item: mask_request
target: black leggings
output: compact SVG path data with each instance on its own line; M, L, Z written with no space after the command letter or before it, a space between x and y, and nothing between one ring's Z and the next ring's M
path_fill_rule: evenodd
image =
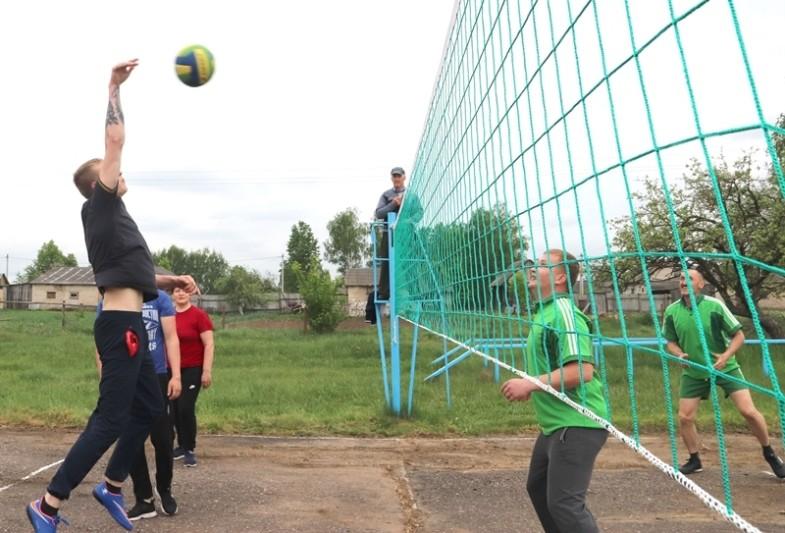
M378 283L378 287L379 299L384 300L388 300L390 295L389 270L390 266L389 257L389 232L387 226L383 226L381 243L379 247L377 247L377 256L380 260L380 273Z
M165 412L154 420L150 432L150 439L155 450L156 472L156 486L159 493L170 492L173 472L172 428L169 417L169 402L166 396L168 387L169 378L168 374L158 374L158 378L164 403ZM145 452L144 443L138 450L130 472L133 483L134 493L137 501L154 497Z
M176 427L177 439L179 446L185 450L191 451L195 450L196 444L197 423L195 409L196 402L201 388L202 367L181 368L182 386L182 391L180 397L172 402L173 425Z

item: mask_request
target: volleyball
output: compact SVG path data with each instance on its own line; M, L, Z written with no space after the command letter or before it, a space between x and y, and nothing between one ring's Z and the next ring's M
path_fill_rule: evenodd
M175 65L175 70L180 81L189 86L196 87L203 85L210 80L214 72L214 59L212 54L206 47L199 45L192 45L182 49L176 56Z

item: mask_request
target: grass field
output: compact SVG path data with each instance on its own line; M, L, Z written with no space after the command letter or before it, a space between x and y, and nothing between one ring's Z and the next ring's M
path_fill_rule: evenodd
M399 419L386 412L382 388L375 328L352 327L324 336L303 333L297 317L263 314L242 317L226 316L227 330L216 317L216 357L213 388L202 393L198 403L200 430L212 432L246 432L276 435L472 435L509 434L536 427L532 406L504 402L493 379L493 371L474 356L451 371L452 409L447 408L443 381L424 383L421 379L431 371L430 361L441 353L441 341L428 335L421 336L413 417ZM94 406L97 396L97 375L93 364L92 312L67 312L65 330L58 312L0 310L0 426L81 427ZM661 365L657 356L636 351L634 373L641 431L658 431L667 427ZM624 350L610 347L606 353L614 423L627 430L632 426ZM769 388L770 384L762 372L759 348L746 347L738 357L748 380ZM780 429L774 400L757 392L753 397L775 433ZM723 421L732 429L743 429L746 425L728 400L722 400ZM651 336L646 317L630 317L630 336ZM703 403L699 427L704 431L712 431L713 417L710 404ZM785 350L778 346L773 351L781 383L785 377L781 363ZM408 364L411 331L404 327L402 352ZM671 386L675 403L679 369L671 364ZM612 336L616 326L612 321L603 321L603 331ZM502 381L509 376L503 370Z

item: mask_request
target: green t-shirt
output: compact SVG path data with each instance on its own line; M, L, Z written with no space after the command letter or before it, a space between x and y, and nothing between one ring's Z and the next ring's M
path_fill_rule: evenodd
M534 377L550 373L567 363L579 361L594 365L590 324L589 320L574 304L567 294L558 294L542 302L542 308L534 315L532 325L527 339L525 372ZM539 391L532 395L538 422L544 434L549 435L560 428L573 427L602 428L599 424L588 418L551 394ZM595 370L592 381L581 383L573 390L560 390L577 403L584 406L602 418L607 419L607 411L599 375Z
M703 295L697 295L696 299L699 316L703 329L706 342L711 354L720 354L726 350L733 335L743 328L734 315L730 312L723 302L715 298ZM681 298L667 307L664 314L663 333L665 338L669 341L676 342L679 346L688 356L688 360L706 366L706 359L700 341L699 332L692 314L692 310L685 305ZM707 379L710 372L689 366L684 370L685 374L696 379ZM732 356L721 371L727 373L739 368L736 358ZM712 362L717 359L711 355Z

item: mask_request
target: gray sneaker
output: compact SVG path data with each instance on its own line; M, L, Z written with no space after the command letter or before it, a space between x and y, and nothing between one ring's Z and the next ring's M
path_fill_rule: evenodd
M197 467L197 460L194 452L186 450L184 453L184 465L187 467Z

